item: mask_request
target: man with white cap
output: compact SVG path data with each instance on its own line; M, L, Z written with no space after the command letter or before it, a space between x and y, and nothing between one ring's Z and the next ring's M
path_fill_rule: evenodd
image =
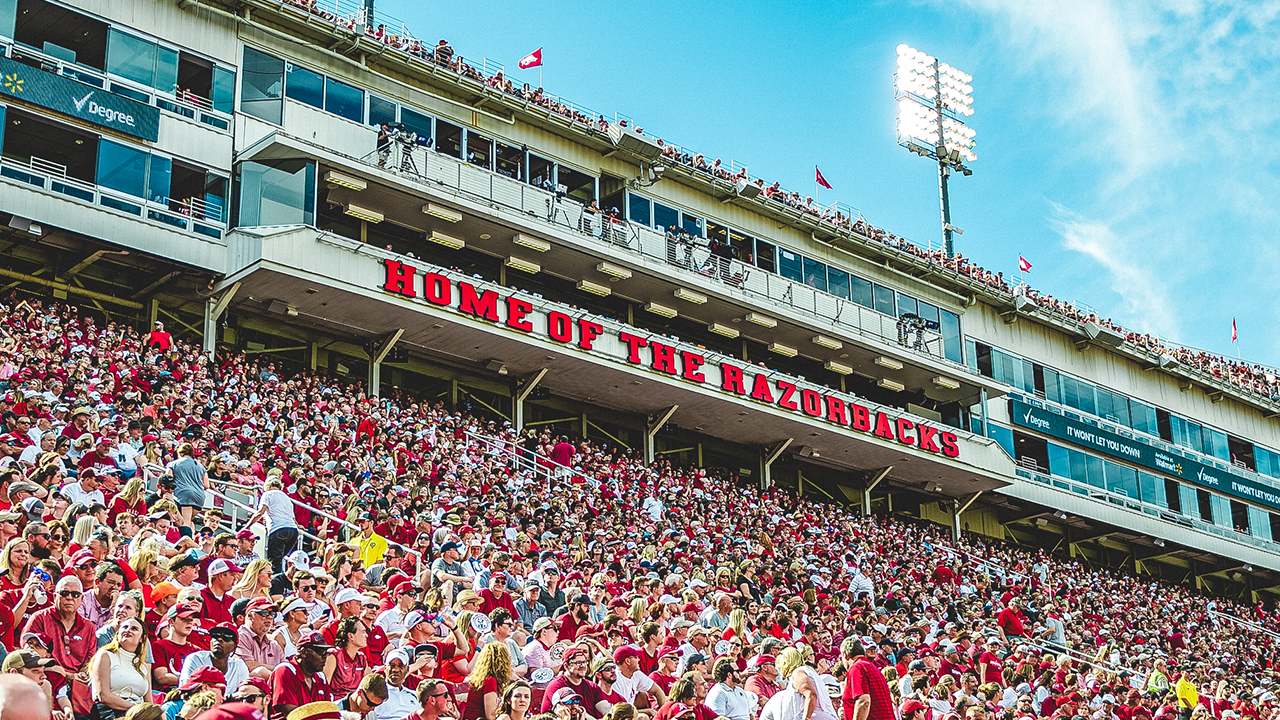
M236 598L232 597L229 592L235 583L242 569L224 558L217 558L208 565L209 586L200 590L202 608L201 617L202 624L206 629L224 623L233 624L231 606Z
M294 595L297 591L294 585L304 576L309 577L311 569L309 555L304 550L295 550L285 557L282 564L283 572L277 570L273 576L270 591L272 598L277 602L282 602L284 598Z
M349 587L343 587L336 594L333 602L338 614L323 629L322 633L326 641L333 646L336 642L338 626L342 620L361 614L364 597L360 591Z
M405 649L396 649L386 656L385 668L387 699L374 710L374 715L377 720L399 720L419 709L416 692L404 685L410 673L411 658Z

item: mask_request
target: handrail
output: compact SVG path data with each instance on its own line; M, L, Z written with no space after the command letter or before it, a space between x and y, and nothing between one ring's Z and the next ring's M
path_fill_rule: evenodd
M1255 622L1233 615L1216 610L1209 610L1208 614L1213 617L1221 617L1248 629L1255 632L1261 632L1275 639L1280 639L1280 633L1274 632Z
M1017 640L1015 644L1025 644L1040 650L1044 653L1051 653L1057 655L1065 655L1075 662L1086 665L1113 673L1126 672L1133 676L1145 678L1145 672L1134 668L1114 663L1092 660L1085 656L1077 654L1069 648L1060 648L1055 645L1044 644L1024 636Z
M251 508L236 500L212 488L207 488L206 492L249 513L250 517L255 511ZM298 527L299 535L310 538L319 542L323 542L325 540ZM231 521L232 531L236 530L234 520Z
M953 557L960 557L967 563L971 562L979 569L990 574L999 574L1007 578L1012 578L1016 580L1027 580L1028 574L1015 571L988 559L976 555L965 550L938 543L935 547Z
M544 461L552 467L564 467L568 469L572 476L580 477L598 488L602 483L598 479L573 468L559 463L536 452L522 449L518 451L514 449L515 442L476 433L468 430L465 434L470 439L478 440L486 446L510 456L514 459L522 461L529 460L520 453L528 453L533 459ZM548 480L552 479L552 472L544 468L535 462L533 470L536 475L540 475Z
M296 506L301 507L321 516L329 519L348 529L353 531L357 534L361 533L361 529L356 525L341 519L331 514L302 502L286 494L290 501ZM419 564L425 559L421 552L397 542L387 539L388 545L394 545L409 554L416 556Z

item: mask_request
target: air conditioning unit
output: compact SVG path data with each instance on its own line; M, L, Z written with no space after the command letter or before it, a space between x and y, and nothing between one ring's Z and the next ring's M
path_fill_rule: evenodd
M614 146L619 149L635 156L643 162L650 163L662 157L662 147L646 137L617 124L610 124L607 133Z
M754 199L758 197L762 190L760 186L744 178L737 181L735 185L735 191L737 196L746 199Z

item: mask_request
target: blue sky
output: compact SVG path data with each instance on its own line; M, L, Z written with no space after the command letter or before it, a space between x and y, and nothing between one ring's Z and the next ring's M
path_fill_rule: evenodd
M537 83L537 70L518 71L518 58L543 46L545 89L602 113L624 112L652 134L714 157L746 163L754 174L809 195L816 163L833 187L821 196L854 205L875 225L922 242L940 235L936 166L896 146L891 78L898 44L907 42L973 75L976 140L975 175L951 182L953 223L965 230L956 248L988 269L1015 273L1019 253L1035 264L1028 280L1040 290L1090 306L1127 327L1231 356L1230 319L1239 321L1239 351L1247 360L1280 366L1280 337L1272 323L1279 309L1276 189L1280 165L1276 101L1268 96L1280 78L1280 2L1163 0L1141 3L958 0L948 3L788 2L521 2L377 0L379 12L406 20L412 33L423 40L449 39L458 53L503 63L514 79Z

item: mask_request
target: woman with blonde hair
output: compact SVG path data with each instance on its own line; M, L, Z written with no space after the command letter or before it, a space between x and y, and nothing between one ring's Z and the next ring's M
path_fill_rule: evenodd
M26 583L31 564L30 545L27 540L21 537L16 537L9 540L0 553L0 591L21 590Z
M746 612L741 608L736 608L730 612L728 619L728 624L723 634L723 639L738 638L746 642Z
M496 642L487 644L477 658L475 664L466 680L469 690L461 720L496 720L499 713L499 706L505 687L511 678L512 666L511 657L505 643Z
M126 514L141 517L147 513L146 503L142 496L142 491L145 487L143 478L141 474L135 474L125 485L119 494L113 500L110 507L111 515L115 517Z
M147 644L141 619L131 618L121 622L116 636L93 656L90 673L92 695L96 704L101 703L119 717L135 705L151 698L151 667L147 660Z
M71 543L68 547L68 552L72 554L86 547L96 525L97 521L94 516L85 514L77 518L71 538Z
M804 665L804 656L794 648L787 648L778 654L775 665L779 673L779 684L785 683L782 690L769 700L771 705L776 699L782 705L779 717L790 718L807 718L807 720L838 720L838 716L823 683L815 670Z
M270 560L259 558L254 560L244 569L242 577L230 590L231 596L237 599L263 597L270 599L270 589L272 578Z
M646 621L645 617L648 606L648 601L643 597L632 599L630 607L628 611L628 615L636 627L642 624Z

